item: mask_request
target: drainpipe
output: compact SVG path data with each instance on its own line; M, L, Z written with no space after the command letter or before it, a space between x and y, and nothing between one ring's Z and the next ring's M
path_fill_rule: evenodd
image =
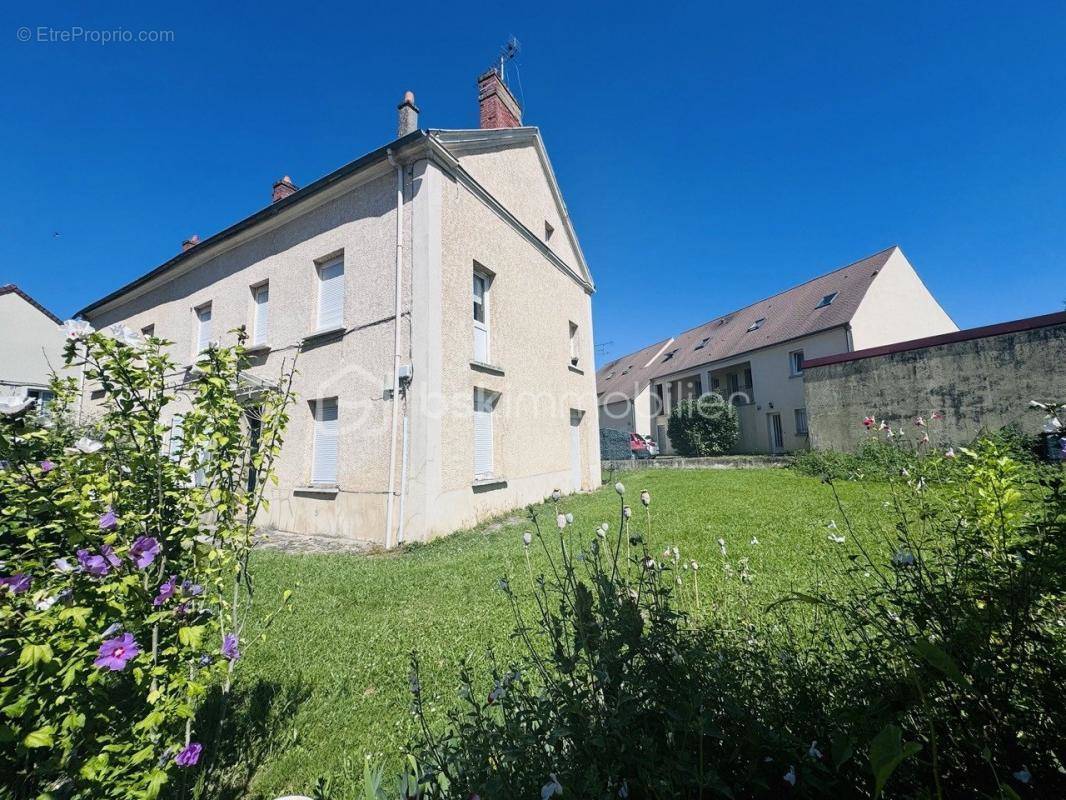
M406 491L408 480L409 448L409 432L406 396L402 421L402 448L400 489L398 530L397 543L402 545L405 540L405 515Z
M386 549L391 548L393 527L397 453L396 448L396 436L399 412L400 392L399 367L400 367L402 278L403 244L403 166L396 161L391 147L387 152L388 162L396 169L396 246L395 269L395 324L392 393L392 406L389 449L389 463L385 545Z

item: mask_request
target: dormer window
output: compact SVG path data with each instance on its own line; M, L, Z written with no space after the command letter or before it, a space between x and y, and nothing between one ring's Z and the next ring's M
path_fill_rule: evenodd
M709 341L711 337L704 337L694 348L694 350L701 350L706 346Z
M613 372L615 371L611 371L606 374L605 379L605 380L609 380L613 378L615 373Z
M815 308L823 308L828 306L832 304L835 299L838 295L838 292L832 292L832 293L824 295L820 301Z
M748 327L747 332L752 332L757 330L761 328L765 322L765 318L760 318L756 320Z
M665 354L663 361L664 362L671 360L677 352L677 348L674 349Z
M621 375L624 375L623 376L627 374L631 371L633 365L629 365L631 366L627 366L622 372Z

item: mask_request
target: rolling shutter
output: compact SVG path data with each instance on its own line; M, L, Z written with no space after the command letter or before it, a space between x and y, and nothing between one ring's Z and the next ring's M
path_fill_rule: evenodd
M252 345L262 345L267 342L269 331L269 284L263 284L255 289L254 297L255 301L254 333Z
M319 286L318 329L323 330L339 327L343 324L344 277L344 266L343 259L339 258L318 268Z
M338 434L338 407L336 398L316 400L315 407L313 459L311 480L313 484L337 484Z
M183 415L174 415L171 421L169 442L168 449L168 454L171 459L175 461L180 460L183 441Z
M490 393L481 389L475 389L473 414L474 424L474 479L485 479L493 476L493 438L492 415L495 402L495 397Z
M212 323L212 308L211 304L207 304L196 309L198 323L197 344L197 349L199 353L207 349L211 341Z

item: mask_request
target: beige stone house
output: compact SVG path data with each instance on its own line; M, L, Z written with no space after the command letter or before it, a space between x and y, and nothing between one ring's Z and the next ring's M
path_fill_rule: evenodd
M804 360L958 330L897 246L890 248L709 322L604 365L596 374L600 426L654 436L664 454L673 452L666 430L671 409L678 401L712 394L736 405L741 433L737 453L779 453L808 447L808 428L803 385Z
M174 342L172 354L186 366L212 341L231 342L236 327L245 325L254 354L254 375L275 380L284 362L297 358L296 404L278 468L280 482L263 524L286 530L394 544L430 538L561 491L592 489L599 476L591 311L593 283L538 129L521 125L521 109L494 70L478 78L481 128L466 130L420 130L412 94L399 106L399 138L299 190L288 177L276 182L271 205L204 241L192 236L174 258L79 312L97 328L118 322Z
M0 285L0 396L31 397L44 404L51 396L49 386L53 370L60 371L63 365L62 355L65 337L58 325L61 321L53 314L14 284Z

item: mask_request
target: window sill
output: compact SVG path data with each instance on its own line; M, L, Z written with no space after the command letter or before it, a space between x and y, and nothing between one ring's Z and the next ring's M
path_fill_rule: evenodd
M336 496L339 492L338 486L334 485L310 485L306 486L300 486L293 489L295 495L310 495L328 497Z
M319 330L312 333L302 339L301 343L301 347L314 346L324 343L340 339L344 334L346 330L344 326L335 326L335 327Z
M249 355L257 355L269 353L271 349L271 345L267 343L262 343L260 344L252 345L245 347L245 353Z
M791 379L797 378L801 378L803 377L803 373L801 372L799 373L793 373L789 375L790 380Z
M484 478L475 479L472 484L472 489L476 492L483 491L487 491L499 488L503 488L507 486L507 480L502 477L482 477Z
M568 368L569 370L579 375L583 375L586 373L581 369L575 365L569 363Z
M484 362L474 360L470 362L470 367L476 371L503 377L505 373L501 367Z

